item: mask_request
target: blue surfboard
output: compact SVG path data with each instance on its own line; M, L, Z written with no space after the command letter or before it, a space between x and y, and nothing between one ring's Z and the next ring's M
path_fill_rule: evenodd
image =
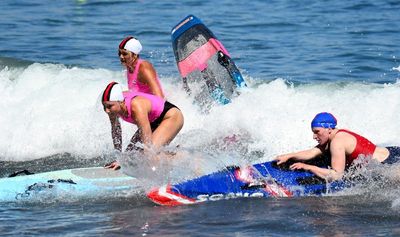
M228 104L234 96L239 93L236 89L247 86L240 72L231 58L229 53L222 44L209 29L204 24L200 19L190 14L177 24L171 31L172 45L178 68L184 84L185 89L190 93L194 95L197 102L201 105L208 106L214 102L221 104Z
M75 198L79 199L86 198L122 197L141 191L140 185L138 180L121 172L120 170L116 171L99 167L94 167L90 168L85 168L71 169L48 172L12 177L0 178L0 202L12 202L20 200L27 200L31 201L38 200L42 200L49 197L54 197L59 198L64 196L66 198Z
M207 201L212 201L236 198L240 198L257 197L262 198L285 197L294 197L315 195L319 195L336 192L346 187L344 182L337 182L327 183L313 174L307 171L297 170L290 170L288 164L279 166L273 161L242 167L229 167L224 170L180 183L176 184L170 184L155 188L146 195L156 204L171 206L200 203Z

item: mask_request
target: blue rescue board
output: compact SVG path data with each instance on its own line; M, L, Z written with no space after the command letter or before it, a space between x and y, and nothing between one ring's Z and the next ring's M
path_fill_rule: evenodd
M310 172L298 170L290 170L287 165L278 166L275 161L252 165L245 167L229 167L224 170L173 185L169 184L161 187L155 188L147 194L150 199L157 204L175 206L173 205L193 204L208 201L212 201L235 198L254 197L266 198L281 197L294 197L315 195L319 195L336 192L345 188L345 182L337 182L327 183Z

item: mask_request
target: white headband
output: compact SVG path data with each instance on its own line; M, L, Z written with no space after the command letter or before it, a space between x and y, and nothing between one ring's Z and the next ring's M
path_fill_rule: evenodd
M138 54L140 53L142 49L142 45L141 44L137 39L133 38L129 40L128 40L125 45L124 48L125 49L130 51L134 53L134 54Z
M110 96L109 101L124 101L123 92L121 85L117 84L115 84L112 88L110 92Z

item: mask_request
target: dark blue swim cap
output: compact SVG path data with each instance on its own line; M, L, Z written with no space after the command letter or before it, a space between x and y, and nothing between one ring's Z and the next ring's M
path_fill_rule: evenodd
M330 113L326 112L322 112L322 113L317 114L314 118L311 123L311 128L317 127L330 128L334 129L336 127L337 123L337 121L335 117Z

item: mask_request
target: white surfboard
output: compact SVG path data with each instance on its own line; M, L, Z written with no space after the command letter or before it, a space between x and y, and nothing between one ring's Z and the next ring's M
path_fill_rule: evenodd
M139 182L136 178L126 175L120 170L115 171L110 169L106 169L102 167L93 167L91 168L83 168L62 170L28 175L5 178L0 178L0 202L12 202L18 200L40 200L48 198L66 199L77 198L90 198L119 197L125 197L141 191Z

